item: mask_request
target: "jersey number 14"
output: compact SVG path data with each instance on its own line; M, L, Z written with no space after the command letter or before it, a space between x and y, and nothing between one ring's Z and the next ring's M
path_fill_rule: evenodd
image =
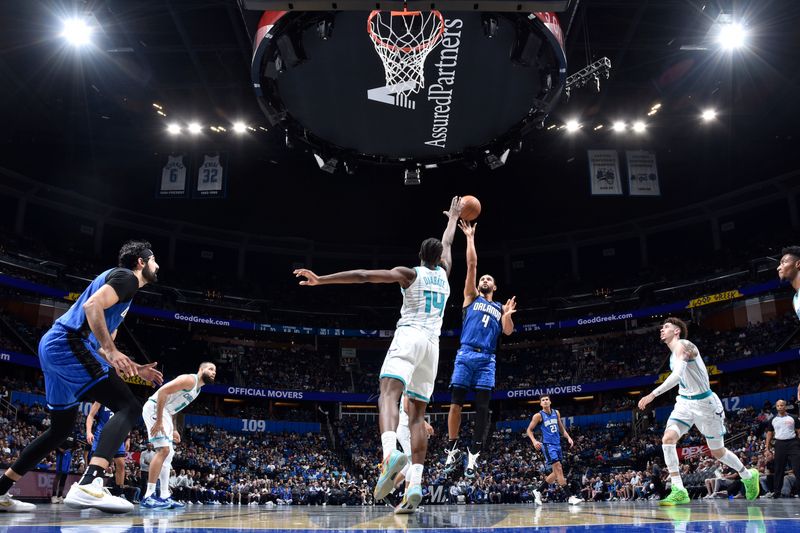
M426 290L423 292L425 299L425 313L431 313L438 309L438 315L442 317L445 306L445 296L443 293Z

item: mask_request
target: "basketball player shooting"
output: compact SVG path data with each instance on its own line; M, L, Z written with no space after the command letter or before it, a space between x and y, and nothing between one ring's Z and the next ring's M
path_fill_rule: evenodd
M294 270L295 277L305 278L299 285L312 286L331 284L381 283L398 283L403 290L403 304L394 337L380 372L379 422L383 453L382 470L374 490L375 501L385 498L392 491L395 478L407 463L407 457L397 447L397 430L399 419L399 402L404 390L409 399L408 412L412 451L412 464L408 473L409 486L398 509L408 512L416 509L422 499L422 481L423 467L427 451L427 435L424 424L425 409L432 396L438 367L439 339L445 306L450 293L448 278L452 266L451 247L461 210L460 197L452 198L449 210L444 212L448 220L442 239L430 238L422 242L419 253L420 266L413 268L399 266L389 270L351 270L320 276L307 269Z
M497 288L494 278L487 274L482 276L476 286L477 266L477 254L475 244L475 232L478 224L460 220L459 225L467 240L466 256L467 270L462 311L463 323L459 349L457 353L450 385L452 395L448 419L449 444L446 455L445 472L450 473L459 462L458 442L462 410L468 390L475 389L476 423L471 445L468 449L468 458L465 476L470 479L475 476L479 457L489 424L489 405L492 391L495 385L495 355L501 332L506 335L513 333L514 327L512 316L516 311L515 296L502 305L492 299Z

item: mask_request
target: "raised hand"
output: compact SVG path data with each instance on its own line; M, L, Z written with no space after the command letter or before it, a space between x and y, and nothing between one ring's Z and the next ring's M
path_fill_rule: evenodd
M477 228L477 223L471 223L464 220L460 218L458 223L459 227L468 239L470 238L474 238L475 232L476 226Z
M454 196L451 202L450 207L448 211L443 211L443 214L450 219L455 218L459 218L462 209L461 202L461 196Z
M516 299L515 301L516 296L511 297L513 298L507 300L505 304L502 306L502 310L503 314L512 314L516 312Z
M296 277L303 277L307 279L301 280L298 284L305 286L314 286L319 284L319 277L313 271L306 269L300 268L302 269L297 269L293 272Z

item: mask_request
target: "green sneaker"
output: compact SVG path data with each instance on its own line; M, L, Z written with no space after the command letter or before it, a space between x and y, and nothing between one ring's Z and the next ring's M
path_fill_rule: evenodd
M742 483L745 487L746 497L747 500L753 500L757 499L760 493L760 474L757 469L748 469L751 474L751 479L741 479Z
M670 494L666 497L659 501L659 505L664 506L672 506L686 504L690 503L690 500L687 489L680 489L673 487Z

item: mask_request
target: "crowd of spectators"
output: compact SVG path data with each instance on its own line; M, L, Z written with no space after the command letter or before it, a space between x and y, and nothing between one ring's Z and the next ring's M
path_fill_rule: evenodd
M375 421L346 417L334 423L336 445L323 433L233 433L209 426L184 427L173 465L174 473L169 482L177 499L205 504L298 505L372 505L372 491L379 467L380 443L376 436ZM651 416L635 431L630 423L609 423L603 426L569 427L575 446L564 445L564 464L573 492L593 501L659 498L668 488L668 478L662 466L660 440L663 427ZM423 481L428 498L439 492L438 502L505 503L532 502L533 492L547 472L541 453L536 453L524 432L496 428L485 446L477 479L467 479L459 473L448 477L444 472L444 452L446 445L446 422L434 421L435 433L429 442L429 455ZM764 450L763 434L772 415L770 404L759 411L749 407L727 413L727 446L747 464L760 469L764 493L771 492L772 456ZM49 425L48 412L39 405L20 406L15 418L5 414L0 420L0 468L11 464L22 448ZM694 497L734 496L742 492L733 475L705 455L697 455L681 461L685 483ZM139 494L133 489L140 486L139 464L129 462L126 480L132 498ZM143 451L146 440L143 427L131 433L130 452ZM694 429L680 441L682 446L699 446L705 441ZM797 492L795 476L788 476L779 491L788 496ZM562 501L565 495L555 486L550 486L544 496L551 501ZM72 471L80 472L84 466L81 451L77 451ZM54 454L39 463L39 469L52 470L55 459ZM462 430L465 435L473 430L468 422ZM78 432L76 443L84 437ZM75 429L83 427L81 419ZM789 412L797 412L793 404Z

